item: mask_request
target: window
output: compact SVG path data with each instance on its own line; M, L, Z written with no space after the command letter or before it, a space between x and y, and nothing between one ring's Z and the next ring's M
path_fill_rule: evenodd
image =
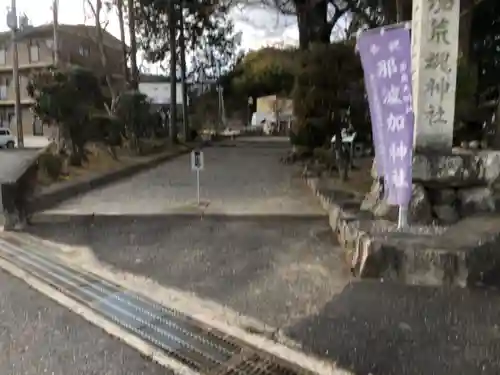
M84 57L89 57L90 53L90 48L88 46L84 45L80 45L79 48L79 54Z
M0 46L0 65L5 65L7 62L7 51L5 46Z
M0 130L0 136L3 136L8 135L7 130L1 129Z
M39 51L39 46L38 42L31 42L29 45L29 56L30 62L37 62L40 60Z
M0 100L6 100L8 96L8 92L10 83L10 79L8 78L3 78L5 79L0 79Z
M36 136L43 136L43 125L41 121L38 117L34 117L33 120L33 135Z
M0 108L0 128L9 128L13 116L12 111L7 110L4 108Z

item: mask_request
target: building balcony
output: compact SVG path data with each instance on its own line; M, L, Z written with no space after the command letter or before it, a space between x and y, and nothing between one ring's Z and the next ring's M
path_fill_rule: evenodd
M7 99L0 99L0 106L14 106L15 104L15 100L9 98ZM31 105L35 103L35 102L33 99L29 98L25 98L21 99L21 105Z
M40 62L35 62L27 64L19 64L19 71L27 70L44 68L48 68L52 66L54 62L50 61L38 61ZM12 65L0 65L0 73L8 72L12 72L13 68Z

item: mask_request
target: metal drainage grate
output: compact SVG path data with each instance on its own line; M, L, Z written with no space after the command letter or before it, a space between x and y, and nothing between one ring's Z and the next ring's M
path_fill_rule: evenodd
M195 370L204 372L217 368L241 352L241 347L225 338L223 334L211 330L173 310L160 305L97 276L79 271L69 267L56 260L36 251L27 251L0 240L0 256L63 293L71 297L146 341L163 350L171 356Z
M250 375L305 375L306 372L293 367L288 364L280 363L274 358L256 353L250 353L247 355L242 355L235 358L212 374L210 375L243 375L241 374Z
M146 341L159 348L194 370L215 375L300 375L308 373L276 358L264 354L232 337L227 336L188 317L175 310L166 307L93 274L70 267L52 257L48 256L29 243L23 243L21 247L0 239L0 257L6 260L74 299Z

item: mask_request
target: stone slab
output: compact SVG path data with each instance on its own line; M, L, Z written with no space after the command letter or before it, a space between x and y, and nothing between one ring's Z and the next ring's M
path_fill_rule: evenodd
M323 207L329 214L330 225L340 244L345 250L346 260L354 275L363 278L371 278L397 280L410 284L429 285L452 285L466 287L489 282L496 274L500 275L500 215L485 215L466 218L454 225L445 227L435 226L413 226L409 232L398 232L394 223L386 220L376 219L368 212L360 210L345 210L344 205L353 198L336 200L331 196L326 195L321 187L323 183L319 177L309 177L305 174L306 183L318 197Z
M486 150L468 150L456 148L448 154L430 153L426 154L418 153L413 156L413 182L421 183L425 186L454 188L474 186L494 185L500 178L500 151ZM378 177L374 165L370 173L374 179Z
M413 159L413 180L428 185L446 185L450 187L458 187L480 185L489 185L495 183L498 179L500 175L500 152L494 151L468 152L457 151L455 153L447 155L437 154L416 154Z
M0 184L8 184L15 183L38 158L40 154L44 150L36 149L10 149L8 150L0 150Z

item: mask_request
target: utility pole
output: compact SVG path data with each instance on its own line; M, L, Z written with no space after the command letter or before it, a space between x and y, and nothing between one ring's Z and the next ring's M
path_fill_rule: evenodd
M55 67L57 66L58 62L58 6L59 0L53 0L52 10L53 14L53 62Z
M181 76L182 100L183 126L185 141L190 141L189 120L187 98L186 69L185 43L184 28L184 16L183 12L184 6L184 0L180 0L179 25L180 32L179 41L180 54Z
M53 0L52 10L53 22L53 66L57 68L59 60L58 55L59 51L58 34L58 12L59 0ZM62 142L61 141L62 137L61 136L61 131L58 125L56 131L56 142L57 151L60 152Z
M11 29L12 49L13 80L14 84L15 92L15 114L17 130L17 138L18 148L24 148L24 141L22 124L21 111L20 91L19 72L19 63L17 39L18 23L16 5L16 0L11 0L11 8L7 16L7 26Z
M177 21L176 8L174 0L169 0L168 18L169 34L170 60L170 123L171 141L174 145L178 142L177 135L177 104L176 100L177 90L177 79L176 75L177 61L176 41Z

